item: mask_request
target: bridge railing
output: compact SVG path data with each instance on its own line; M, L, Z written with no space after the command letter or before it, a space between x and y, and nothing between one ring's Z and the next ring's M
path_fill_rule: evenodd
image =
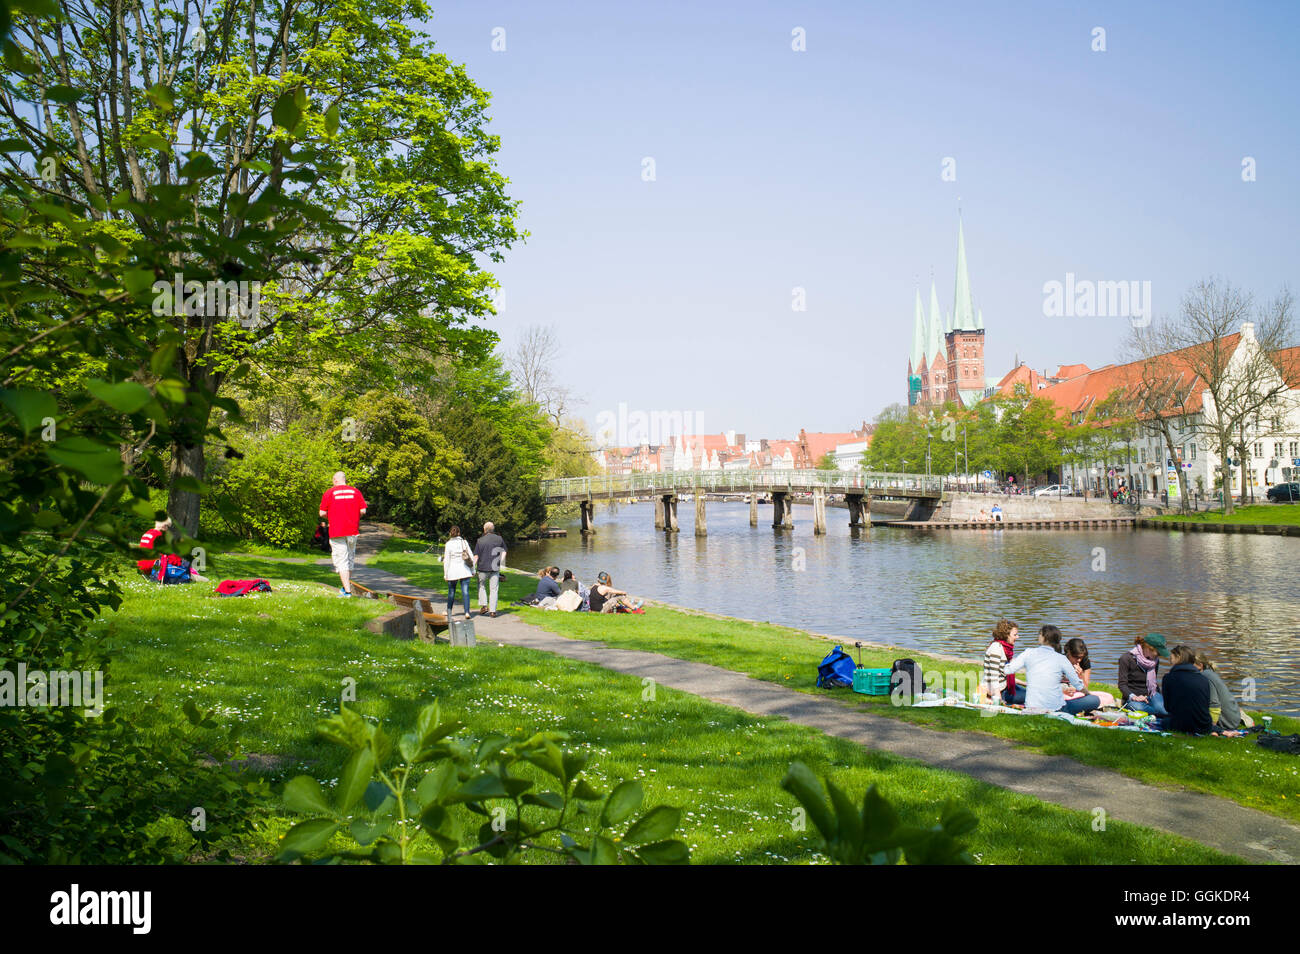
M674 471L554 479L541 481L541 494L547 498L583 498L589 496L628 496L668 492L711 493L742 493L784 491L804 491L819 487L831 493L868 492L885 493L890 492L937 493L946 488L946 478L938 475L874 472L855 472L806 469L793 470L730 470Z

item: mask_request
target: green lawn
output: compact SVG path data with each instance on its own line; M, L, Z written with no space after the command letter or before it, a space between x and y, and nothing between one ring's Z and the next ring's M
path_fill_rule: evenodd
M1217 795L1300 822L1300 759L1259 748L1252 737L1231 739L1141 734L1074 726L1043 718L983 715L969 710L895 707L884 697L865 697L842 690L815 689L816 666L832 646L824 639L782 626L706 616L653 607L644 616L549 612L529 609L518 610L529 622L568 637L602 641L614 647L642 650L723 667L798 690L837 697L869 711L940 729L984 732L1017 742L1044 754L1068 756L1086 764L1108 768L1155 785L1193 789ZM918 660L926 671L941 673L947 685L964 693L979 678L979 663L934 658L908 648L864 648L861 654L863 666L888 668L894 659L906 655ZM395 538L375 561L421 585L434 585L442 574L436 558L400 552L415 545ZM517 598L536 589L534 577L509 573L501 584ZM1276 715L1273 728L1287 733L1300 731L1300 720ZM1117 688L1098 682L1095 686L1118 696ZM840 641L852 652L852 640Z
M1221 511L1215 510L1185 515L1174 513L1157 516L1151 519L1168 522L1225 523L1231 524L1300 526L1300 504L1279 504L1265 503L1236 508L1232 514L1226 515Z
M363 623L381 604L340 598L312 582L329 568L217 557L210 573L217 576L266 576L276 592L243 599L219 599L202 585L161 588L138 577L126 580L123 606L96 624L112 644L114 663L107 683L111 704L131 708L156 695L180 707L187 698L237 723L236 736L247 753L259 755L258 770L279 783L305 770L328 783L341 773L340 749L313 738L315 720L336 710L345 678L356 679L357 709L368 717L403 726L434 696L477 737L494 731L522 737L541 727L569 731L572 745L592 754L594 782L609 785L627 777L642 779L649 802L683 807L683 833L697 863L811 863L823 860L812 848L812 835L792 830L793 799L778 786L788 766L796 758L858 795L874 781L908 820L932 823L945 799L956 798L978 816L980 825L968 844L984 863L1220 863L1233 860L1200 845L1132 825L1113 823L1102 833L1092 831L1091 817L862 747L777 720L761 719L661 687L654 701L643 701L640 680L560 657L484 642L472 650L393 640L364 631ZM237 857L263 861L292 820L273 810L257 833L231 847ZM643 618L625 617L591 622L663 621L658 612ZM142 713L138 726L147 733L151 725Z

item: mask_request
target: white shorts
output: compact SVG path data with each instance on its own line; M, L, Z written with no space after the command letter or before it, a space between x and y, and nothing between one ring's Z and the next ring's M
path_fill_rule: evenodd
M353 568L355 559L355 552L358 536L353 535L342 537L330 537L329 541L333 565L336 572L342 572L346 569L350 573Z

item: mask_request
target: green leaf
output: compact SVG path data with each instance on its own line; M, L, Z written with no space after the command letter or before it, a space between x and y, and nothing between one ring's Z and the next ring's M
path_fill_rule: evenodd
M353 820L350 827L353 838L362 846L367 846L386 833L392 825L393 821L391 817L377 819L372 822L358 818Z
M334 137L339 127L340 120L338 103L330 107L325 116L325 120L324 125L326 136L330 138Z
M781 784L783 788L796 797L803 807L824 839L829 842L836 837L837 831L834 818L822 795L821 785L808 767L801 762L796 761L792 763Z
M160 377L166 372L173 369L177 348L174 343L169 342L160 345L154 352L150 358L150 366L154 375Z
M635 850L636 855L645 863L651 865L688 865L690 861L690 855L689 848L685 842L678 840L666 840L642 846Z
M581 801L600 801L603 797L602 793L596 789L584 778L579 778L574 786L572 797Z
M635 845L661 841L667 838L677 829L681 815L680 809L668 806L657 806L646 813L630 826L623 838L624 842Z
M45 391L23 389L21 390L0 390L0 402L13 413L25 433L29 433L34 429L42 427L44 419L57 417L57 405L53 395Z
M448 761L440 764L434 769L428 772L416 787L416 794L419 804L426 808L441 802L445 797L453 791L457 781L457 774L454 765Z
M138 136L135 141L136 146L143 150L148 149L165 152L170 152L172 146L167 139L155 133L147 132Z
M301 108L298 101L297 90L291 89L283 92L277 100L272 109L272 120L274 124L281 127L287 131L292 132L297 128L302 116Z
M560 794L548 791L537 793L528 793L523 795L521 801L525 804L533 805L557 811L562 811L565 804L564 798Z
M384 805L391 801L395 802L391 792L385 782L374 780L368 784L364 794L364 803L367 809L373 813L381 810Z
M173 379L164 379L157 382L154 387L159 396L174 404L183 404L186 399L187 390L183 382Z
M490 773L485 772L467 781L455 792L454 801L477 801L487 798L505 798L511 795L500 778Z
M621 783L610 793L601 815L601 824L605 826L616 825L630 817L640 806L644 797L641 784L635 780L629 780Z
M330 813L330 808L317 780L307 775L299 775L286 784L283 791L283 797L285 804L290 810L301 813Z
M155 280L155 276L152 270L143 268L126 269L123 274L122 283L124 288L133 295L138 295L146 289L151 288Z
M617 865L618 857L616 846L608 838L598 835L594 840L591 850L589 863L595 865Z
M146 94L150 100L164 112L169 111L173 108L174 102L174 95L171 89L163 83L156 83L147 90Z
M68 104L75 103L82 98L83 92L73 87L59 84L48 87L45 92L46 98L55 103Z
M857 808L847 795L832 782L827 780L826 787L830 797L830 801L836 815L838 840L855 850L861 846L863 839L863 827L862 818Z
M368 747L354 752L345 765L336 790L336 806L340 812L346 813L361 799L372 778L375 767L373 751Z
M149 389L135 382L129 381L111 383L89 378L86 384L87 389L96 399L118 411L128 414L136 412L151 400L153 396Z
M978 821L975 815L949 799L943 808L940 819L940 823L945 833L952 837L960 837L974 831L978 825Z
M46 454L54 463L75 471L93 483L101 485L111 485L123 477L122 461L118 449L108 447L84 437L71 437L51 444L46 449Z
M295 825L283 836L280 843L281 855L296 856L306 855L322 848L339 829L340 825L326 818L308 820Z

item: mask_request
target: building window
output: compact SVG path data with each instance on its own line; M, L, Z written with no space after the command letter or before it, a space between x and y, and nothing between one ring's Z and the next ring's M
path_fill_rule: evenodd
M1294 441L1289 442L1289 456L1292 458L1300 457L1300 442Z
M1188 460L1195 460L1197 457L1197 446L1194 442L1188 445L1189 456Z
M1254 458L1261 459L1264 457L1263 442L1256 442L1254 446Z
M1145 447L1141 447L1139 450L1139 462L1143 464L1147 463L1147 453Z
M1283 454L1283 443L1279 441L1274 443L1274 451L1273 456L1276 458L1281 458Z

